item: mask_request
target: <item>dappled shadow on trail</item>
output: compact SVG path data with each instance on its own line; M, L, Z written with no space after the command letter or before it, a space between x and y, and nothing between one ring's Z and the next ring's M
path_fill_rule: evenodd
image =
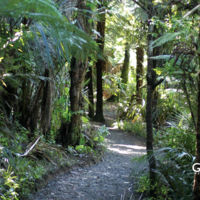
M109 150L117 153L123 155L127 155L134 156L141 155L145 154L145 149L144 142L142 142L140 138L139 140L138 138L131 135L130 134L123 131L117 130L110 128L110 132L112 132L111 136L107 139L108 148Z
M107 137L106 142L107 150L101 162L94 165L81 168L76 168L67 173L57 176L54 180L49 182L47 186L42 189L36 194L31 199L38 200L118 200L123 199L124 193L128 192L131 185L129 176L132 170L132 158L138 156L145 154L145 148L144 143L142 140L127 133L110 127L109 130L111 134Z

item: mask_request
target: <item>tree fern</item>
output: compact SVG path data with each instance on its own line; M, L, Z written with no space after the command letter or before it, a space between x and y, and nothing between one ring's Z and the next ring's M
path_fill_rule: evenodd
M66 17L64 17L56 7L56 5L50 0L16 0L18 1L13 0L9 0L6 2L0 2L0 16L4 17L21 18L25 17L33 20L33 23L37 22L39 29L40 34L45 42L45 30L43 31L41 27L42 25L48 32L49 36L53 38L57 38L57 43L67 56L68 60L70 54L76 57L83 59L90 53L94 53L97 48L94 41L92 41L90 37L85 33L74 25L70 23ZM48 48L45 49L48 51Z

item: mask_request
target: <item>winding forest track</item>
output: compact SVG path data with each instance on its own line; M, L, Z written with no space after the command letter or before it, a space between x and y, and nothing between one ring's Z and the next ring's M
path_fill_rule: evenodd
M123 199L125 193L127 193L130 186L130 180L129 176L131 172L133 165L131 161L133 157L139 156L145 153L145 147L144 142L140 139L123 131L110 127L109 130L111 134L106 138L106 144L107 150L104 155L102 161L94 165L81 168L79 167L75 168L68 172L64 174L59 175L53 180L48 183L46 187L43 188L34 195L31 199L38 200L118 200ZM106 112L106 117L108 120L113 118L113 112Z

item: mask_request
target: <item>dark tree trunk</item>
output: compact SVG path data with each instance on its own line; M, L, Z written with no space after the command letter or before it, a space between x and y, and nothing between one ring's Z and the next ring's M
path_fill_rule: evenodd
M101 122L105 121L104 120L103 111L103 95L102 78L102 66L104 63L104 61L102 60L98 60L96 64L97 81L97 94L96 111L95 120Z
M147 68L147 77L146 75L147 81L147 91L146 110L146 124L147 128L146 129L147 133L146 140L146 144L147 156L149 163L149 167L150 187L151 185L150 191L150 195L151 197L155 197L155 191L156 175L155 171L156 167L156 162L153 149L153 126L152 113L152 109L153 93L156 86L156 75L154 69L153 71L154 65L153 60L149 58L155 55L154 54L153 50L150 46L154 39L153 36L154 30L154 26L151 21L152 16L154 16L153 11L153 5L152 0L150 0L148 6L149 15L148 30L148 35L147 39L148 43L147 57L148 55Z
M60 135L58 137L58 142L62 143L63 146L72 145L74 146L79 144L81 131L81 116L80 112L81 106L80 108L81 94L82 87L84 80L85 74L87 66L86 61L85 64L84 64L73 57L71 61L70 80L71 78L70 95L70 105L71 117L70 122L63 122L59 131Z
M94 116L94 102L93 87L93 75L92 68L90 65L87 73L87 76L86 76L88 80L88 95L89 103L88 112L89 112L88 116L91 118L95 117Z
M103 109L103 95L102 78L102 69L104 69L106 64L104 60L98 58L96 65L97 83L97 96L96 111L95 120L97 121L104 122ZM97 41L98 44L102 54L103 55L104 48L105 30L105 22L106 20L105 13L104 11L101 15L100 13L100 20L102 21L97 22L97 30L100 34L100 36L98 36ZM104 6L102 5L98 7L100 8L99 9Z
M152 102L152 112L154 117L153 118L153 127L157 130L159 127L160 126L159 121L159 115L157 115L157 107L160 97L160 95L157 89L155 87L154 93L153 91Z
M143 84L143 79L144 69L143 65L144 59L144 51L143 47L138 47L136 50L137 63L136 72L136 98L137 104L141 105L142 103L142 88L141 88Z
M84 80L87 66L87 62L83 63L81 62L83 61L79 61L73 57L71 61L70 80L71 78L70 95L70 105L71 117L70 122L63 121L60 128L59 133L57 140L60 143L64 146L71 145L75 146L79 144L81 131L81 116L80 112L81 108L80 104L81 98L81 93L82 87Z
M75 145L79 144L81 129L80 109L80 100L81 94L82 84L84 81L85 74L87 66L88 65L84 64L80 61L78 61L74 58L72 58L71 65L70 77L71 81L70 94L70 109L72 113L71 119L69 127L69 130L67 144L74 145Z
M130 48L128 43L126 43L125 50L124 59L124 63L123 63L121 75L122 83L127 84L128 80L129 67L130 57Z

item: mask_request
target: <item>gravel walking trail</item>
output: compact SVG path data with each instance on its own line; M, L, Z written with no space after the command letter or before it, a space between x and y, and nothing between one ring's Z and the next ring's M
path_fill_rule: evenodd
M106 145L107 149L102 160L98 163L91 166L87 166L82 168L77 167L68 172L64 174L59 175L51 181L43 188L33 195L31 199L38 200L117 200L124 199L124 194L128 192L131 185L129 176L133 167L132 158L138 156L145 154L145 146L143 141L132 135L116 128L110 127L109 130L111 134L106 138ZM106 118L112 118L113 113L111 111L110 116L108 112Z

